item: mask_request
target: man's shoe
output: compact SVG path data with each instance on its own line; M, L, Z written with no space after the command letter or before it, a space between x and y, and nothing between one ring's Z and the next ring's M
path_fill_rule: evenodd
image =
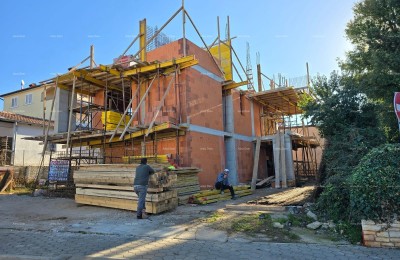
M142 219L146 219L150 216L144 212L143 212L141 217Z
M142 219L142 216L137 216L137 219Z
M235 195L230 199L235 200L237 199L237 196Z

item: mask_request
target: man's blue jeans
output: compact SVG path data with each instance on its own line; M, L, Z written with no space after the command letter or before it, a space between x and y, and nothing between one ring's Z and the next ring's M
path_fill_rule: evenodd
M142 212L145 212L145 203L147 192L148 185L134 185L134 190L138 197L137 214L138 218L142 216Z

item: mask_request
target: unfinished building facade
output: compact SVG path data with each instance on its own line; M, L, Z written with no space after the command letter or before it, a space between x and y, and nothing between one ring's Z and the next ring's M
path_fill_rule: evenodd
M63 152L53 155L53 160L67 160L70 166L85 163L133 163L141 157L147 157L151 162L175 164L179 166L192 166L203 169L198 176L202 188L211 188L214 184L216 175L226 167L231 171L230 179L233 184L246 183L259 179L275 176L275 187L285 187L294 183L296 177L292 150L301 147L315 148L318 144L310 138L292 132L287 122L291 116L302 112L297 104L301 95L307 95L307 88L297 89L287 86L256 91L252 87L242 91L236 88L249 83L249 79L236 83L233 79L231 39L219 40L210 47L201 48L184 37L147 52L146 47L152 39L147 39L145 20L140 22L140 32L137 37L140 42L139 51L134 55L122 55L111 65L96 65L92 60L89 68L73 68L67 73L41 83L47 86L47 90L55 93L54 101L49 110L54 121L55 134L46 134L35 139L49 143L64 144Z

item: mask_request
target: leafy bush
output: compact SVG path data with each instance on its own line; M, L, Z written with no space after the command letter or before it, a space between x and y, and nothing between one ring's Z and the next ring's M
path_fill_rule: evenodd
M350 202L351 210L351 216L354 220L367 219L378 221L391 221L395 216L400 217L400 144L386 144L379 147L372 149L367 155L363 157L360 163L353 172L351 180Z
M330 177L327 181L323 191L317 201L316 206L316 210L327 220L341 221L342 220L348 220L350 203L350 190L349 177L345 175L338 174Z

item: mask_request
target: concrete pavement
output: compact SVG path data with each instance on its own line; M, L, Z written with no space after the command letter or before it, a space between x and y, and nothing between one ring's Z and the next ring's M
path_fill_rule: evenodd
M55 231L50 230L44 231L0 228L0 259L90 259L94 258L105 259L224 259L334 259L400 259L400 250L371 248L349 245L330 245L314 244L257 242L248 240L242 237L228 236L225 232L212 230L206 227L199 226L188 228L167 236L155 234L146 236L136 236L133 231L132 235L125 234L95 233L80 231Z
M150 220L137 220L134 213L128 211L76 205L73 200L56 198L35 198L27 196L0 196L0 259L208 259L336 259L400 259L400 250L390 249L381 249L350 245L291 243L272 243L261 237L248 237L241 235L229 234L224 231L211 229L205 222L198 220L221 208L225 208L225 204L219 203L207 206L180 206L176 210L159 215L152 216Z

